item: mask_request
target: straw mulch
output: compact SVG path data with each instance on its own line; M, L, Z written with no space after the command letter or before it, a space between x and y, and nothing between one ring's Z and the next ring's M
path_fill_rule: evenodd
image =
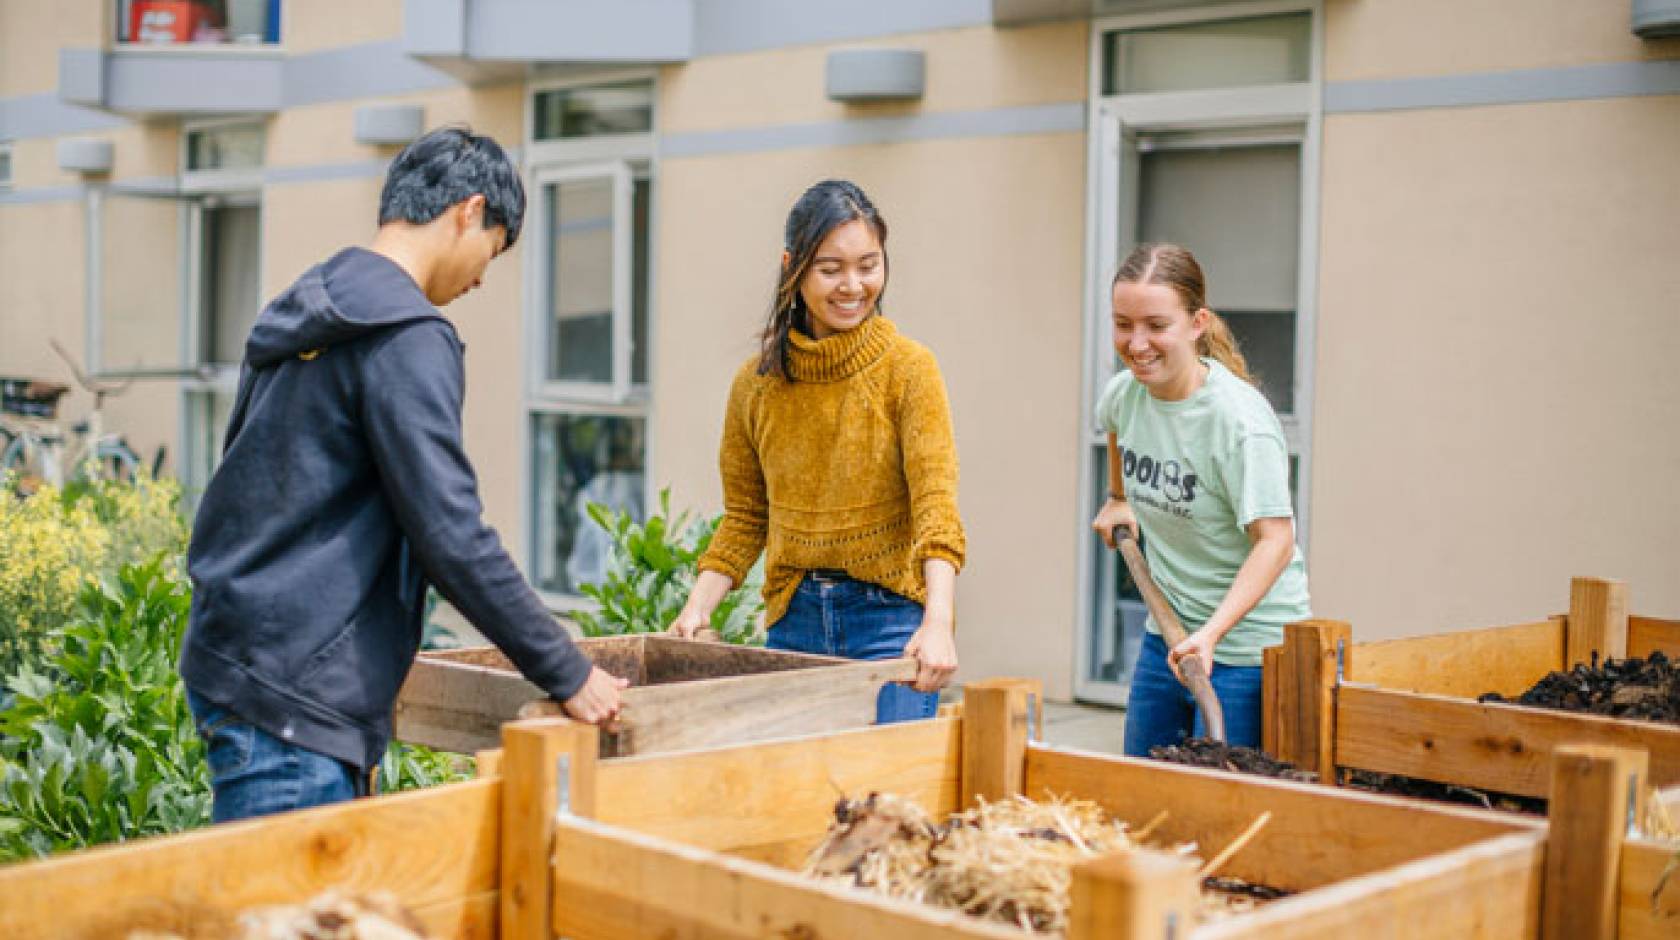
M134 929L127 933L126 940L426 940L427 935L418 920L392 897L382 893L350 895L330 890L304 904L272 906L245 911L235 919L206 916L186 928L153 929Z
M1090 857L1139 848L1164 815L1135 833L1124 822L1110 820L1094 802L1051 797L1039 803L1019 796L958 814L938 824L917 804L891 794L872 793L864 800L839 800L829 832L808 858L804 872L823 881L863 887L892 897L960 910L977 918L1047 933L1065 932L1073 865ZM1214 919L1247 909L1275 895L1231 880L1204 886L1203 919ZM1194 844L1165 848L1179 855L1192 856Z

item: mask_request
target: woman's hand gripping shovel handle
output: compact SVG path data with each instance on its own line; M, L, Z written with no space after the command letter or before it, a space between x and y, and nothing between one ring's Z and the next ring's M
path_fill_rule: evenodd
M1139 546L1125 525L1118 525L1112 529L1112 540L1119 551L1141 593L1152 618L1160 628L1169 650L1183 642L1188 636L1181 622L1152 578L1146 561ZM1200 660L1199 656L1189 655L1178 660L1178 671L1184 683L1190 690L1202 714L1209 738L1222 742L1226 740L1223 712L1209 677L1209 667Z

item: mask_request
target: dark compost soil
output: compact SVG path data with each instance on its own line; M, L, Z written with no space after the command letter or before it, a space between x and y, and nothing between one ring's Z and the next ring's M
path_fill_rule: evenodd
M1355 770L1344 772L1343 784L1350 788L1370 792L1460 804L1489 809L1538 814L1545 814L1546 801L1396 775ZM1319 774L1302 770L1253 748L1231 746L1205 738L1189 738L1179 745L1159 746L1151 749L1151 757L1158 760L1310 783L1319 782Z
M1658 650L1648 657L1606 661L1600 666L1595 655L1592 665L1579 664L1567 671L1551 672L1514 700L1490 692L1479 697L1478 701L1506 703L1559 710L1583 712L1611 717L1680 724L1680 667Z

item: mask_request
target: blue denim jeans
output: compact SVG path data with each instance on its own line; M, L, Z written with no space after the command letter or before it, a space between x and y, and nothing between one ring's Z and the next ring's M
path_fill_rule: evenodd
M1152 746L1179 744L1186 736L1205 736L1206 728L1189 690L1176 679L1166 662L1167 646L1160 635L1148 632L1144 637L1131 684L1124 726L1124 754L1146 758ZM1233 746L1260 747L1263 668L1213 664L1210 680L1220 702L1226 726L1227 742Z
M213 789L213 821L219 823L345 801L364 792L354 769L338 760L289 743L262 730L229 711L189 690L187 696L199 733L205 739Z
M787 612L768 630L767 648L868 660L898 658L923 619L923 606L883 587L845 577L807 573L797 588ZM877 699L877 724L931 718L937 711L938 693L920 693L905 685L890 682L881 689Z

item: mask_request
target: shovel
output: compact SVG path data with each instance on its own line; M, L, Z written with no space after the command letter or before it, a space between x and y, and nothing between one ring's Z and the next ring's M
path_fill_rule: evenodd
M1112 530L1113 540L1125 562L1133 580L1137 585L1152 618L1159 627L1169 650L1184 641L1188 635L1181 622L1152 578L1148 565L1139 546L1126 526L1120 524ZM1179 674L1195 700L1204 720L1208 737L1222 743L1226 741L1225 727L1222 709L1209 677L1209 667L1194 654L1179 659Z

